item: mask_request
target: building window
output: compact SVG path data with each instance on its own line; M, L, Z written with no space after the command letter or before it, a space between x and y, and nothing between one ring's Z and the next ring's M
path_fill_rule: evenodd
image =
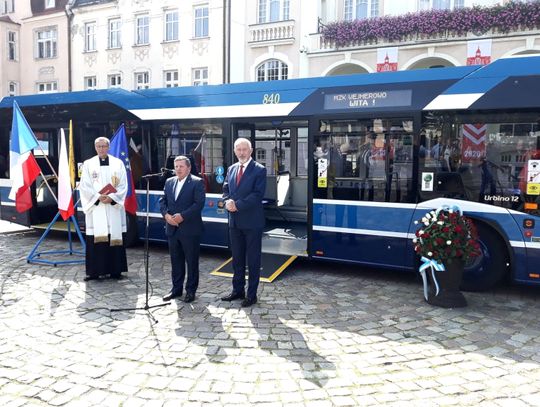
M87 90L93 90L97 89L97 80L96 76L88 76L84 78L84 89Z
M418 0L418 11L433 10L442 10L455 9L459 9L464 7L464 0Z
M178 70L169 70L163 72L164 82L164 87L178 87L179 85L179 75Z
M197 86L208 85L208 68L204 67L206 68L194 68L192 71L193 86Z
M135 89L147 89L150 87L149 78L149 73L147 72L137 72L139 73L135 73L135 78L134 76L135 82Z
M115 18L108 21L108 49L120 48L122 46L121 41L121 21L119 18Z
M289 16L290 10L290 0L258 0L258 23L262 23L280 21L287 20L291 17Z
M8 52L8 60L13 61L17 60L17 41L16 32L10 31L7 32L8 48L7 46Z
M108 87L111 88L117 88L121 87L122 79L121 74L112 74L108 75Z
M52 93L57 91L57 82L55 81L53 82L41 82L37 83L37 88L36 86L37 93Z
M379 0L345 0L344 7L344 19L347 21L351 21L357 19L365 19L379 16Z
M45 4L45 8L47 9L56 7L55 6L55 0L44 0Z
M257 77L257 81L283 80L288 79L288 65L278 60L273 60L269 60L259 65L256 69Z
M96 25L95 21L90 23L86 23L84 32L85 32L85 51L95 51L96 49Z
M194 36L195 38L208 37L209 35L209 13L208 4L203 6L195 7L194 12L195 19L194 22L194 30L195 28Z
M257 162L265 162L266 160L266 150L261 148L257 148L255 151L256 159Z
M0 5L0 14L4 14L13 13L14 11L14 0L1 0Z
M8 85L8 96L17 96L18 94L18 86L17 82L11 81L10 81Z
M165 41L175 41L179 39L179 15L177 10L172 11L167 11L165 14Z
M136 45L144 45L149 44L149 15L140 15L136 17Z
M50 28L43 30L37 31L37 58L55 58L57 55L57 32L56 28Z

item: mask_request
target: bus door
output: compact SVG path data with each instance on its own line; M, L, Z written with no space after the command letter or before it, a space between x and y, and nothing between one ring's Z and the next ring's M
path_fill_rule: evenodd
M367 120L334 120L320 121L319 133L315 135L312 154L314 162L313 195L313 238L310 255L317 257L358 262L393 267L404 267L411 256L407 256L409 239L408 231L415 206L413 189L413 138L412 119L371 119Z
M306 255L307 243L307 155L307 136L308 132L307 121L274 123L266 122L233 125L234 139L241 137L249 138L252 142L253 152L253 159L267 168L267 183L263 201L265 207L266 225L263 238L263 252L291 255Z

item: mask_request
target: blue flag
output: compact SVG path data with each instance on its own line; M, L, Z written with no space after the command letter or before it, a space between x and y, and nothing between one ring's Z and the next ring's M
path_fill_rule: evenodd
M129 157L128 145L126 137L124 124L122 124L116 132L111 140L109 154L120 159L124 164L126 169L128 185L128 190L124 204L125 210L131 214L136 215L137 207L137 202Z
M16 101L14 101L13 104L12 132L11 137L11 145L10 150L20 155L32 150L38 146L38 143L34 134L21 111Z

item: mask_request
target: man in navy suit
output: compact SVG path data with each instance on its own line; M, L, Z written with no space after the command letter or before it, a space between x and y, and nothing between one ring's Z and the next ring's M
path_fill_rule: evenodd
M186 294L183 301L189 303L194 300L199 280L199 265L200 239L203 229L203 225L201 213L205 202L205 191L202 179L190 174L191 166L189 158L182 156L177 156L174 160L175 177L167 179L164 189L164 195L159 199L160 210L166 222L165 231L167 235L172 268L172 290L162 298L165 302L182 295L187 262Z
M224 301L230 301L243 298L242 307L249 307L257 302L257 290L260 278L262 233L265 221L262 201L266 186L266 168L251 158L252 148L250 141L244 138L238 138L234 144L234 152L237 158L238 162L229 167L223 189L223 198L229 214L229 223L230 243L232 254L233 273L232 292L228 295L220 299ZM247 296L245 290L245 279L246 257L249 271L249 276Z

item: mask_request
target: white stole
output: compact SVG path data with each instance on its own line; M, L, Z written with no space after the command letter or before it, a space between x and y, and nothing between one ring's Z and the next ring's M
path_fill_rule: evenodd
M94 236L94 243L108 242L108 236L110 233L110 246L122 245L122 232L126 232L126 224L124 204L128 189L126 172L123 162L115 157L109 156L109 166L100 166L100 158L96 156L84 162L79 189L82 208L85 214L86 226L86 234ZM108 196L117 203L115 205L101 203L94 205L100 195L99 191L109 183L115 187L117 191Z

